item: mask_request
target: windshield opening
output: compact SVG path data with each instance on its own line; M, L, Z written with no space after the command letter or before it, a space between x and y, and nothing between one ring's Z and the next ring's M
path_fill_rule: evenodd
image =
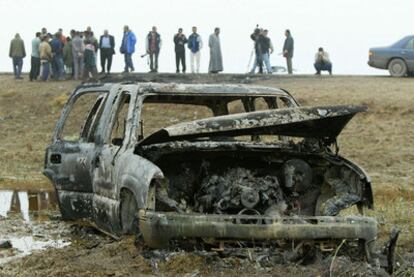
M274 109L287 108L291 106L291 102L285 97L278 97L274 96L270 97L253 96L205 96L165 95L158 94L154 95L146 95L143 101L140 120L141 128L138 129L139 132L138 137L143 139L167 127L178 124L188 122L219 116ZM197 140L219 140L242 141L261 141L261 137L257 135L245 136L227 135L213 138L207 135L204 137L198 137ZM285 141L285 138L273 135L267 137L263 142L270 142L276 140L281 140Z

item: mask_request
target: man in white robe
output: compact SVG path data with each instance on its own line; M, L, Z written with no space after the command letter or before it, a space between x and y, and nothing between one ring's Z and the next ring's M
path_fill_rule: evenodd
M220 30L219 28L215 28L214 33L210 35L209 39L210 57L209 69L209 73L217 73L221 71L223 71L223 65L221 49L220 40L219 36Z

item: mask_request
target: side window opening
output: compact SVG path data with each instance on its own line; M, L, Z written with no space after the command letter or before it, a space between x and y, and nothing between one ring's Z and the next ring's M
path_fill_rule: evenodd
M128 113L130 100L130 95L125 93L122 97L120 105L118 108L116 117L112 127L111 137L110 142L114 145L121 146L123 143L125 136L126 126L128 117Z
M228 110L229 114L246 113L245 106L242 101L243 100L235 100L233 101L232 101L227 104L228 108Z
M408 41L405 47L407 49L414 49L414 39L412 39Z
M85 125L83 129L81 137L86 139L87 142L94 142L95 136L95 132L102 114L103 113L104 101L104 97L102 96L97 98L97 100L90 113L89 114L88 118L85 123Z
M141 112L141 117L138 137L142 138L146 137L163 128L180 123L201 119L213 116L213 110L207 106L190 104L173 103L152 103L150 97L147 103L144 101Z
M259 98L255 98L255 103L254 101L255 109L257 111L261 110L278 109L280 105L278 101L279 98L277 97L257 97Z
M291 103L289 99L284 97L278 97L277 100L276 104L278 108L289 108L291 107Z
M276 109L280 107L285 107L286 105L281 101L279 97L247 97L240 100L235 100L228 103L229 114L243 113L253 111L267 110L272 109Z
M101 92L92 92L81 95L77 98L73 104L68 116L66 117L63 128L58 136L59 139L70 142L76 142L82 140L87 141L91 140L89 136L92 136L92 128L96 124L101 113L97 112L102 110L104 96Z

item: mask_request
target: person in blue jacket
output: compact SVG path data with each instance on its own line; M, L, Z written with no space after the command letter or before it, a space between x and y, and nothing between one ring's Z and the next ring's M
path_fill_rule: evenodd
M125 63L124 72L128 74L129 70L134 71L134 68L132 59L132 55L135 51L136 38L135 34L131 31L127 25L125 25L124 28L124 33L121 46L120 51L124 56Z
M64 80L64 70L63 53L63 49L64 45L61 40L61 33L57 32L54 36L50 43L52 50L53 57L52 60L52 73L53 79L58 80Z
M187 46L190 50L190 59L191 69L192 73L199 73L200 65L200 51L202 47L203 46L201 37L197 32L197 27L193 26L195 27L192 27L192 33L189 37L188 39ZM194 61L196 65L194 66Z

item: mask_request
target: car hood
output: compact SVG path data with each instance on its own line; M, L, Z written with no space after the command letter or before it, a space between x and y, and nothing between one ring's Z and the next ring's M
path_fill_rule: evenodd
M333 142L352 117L359 112L365 111L366 107L362 106L343 105L337 106L301 107L260 111L219 116L181 123L164 128L154 133L140 141L138 145L146 145L171 141L188 140L199 138L207 138L229 136L256 135L276 135L313 138L323 139L329 142Z

